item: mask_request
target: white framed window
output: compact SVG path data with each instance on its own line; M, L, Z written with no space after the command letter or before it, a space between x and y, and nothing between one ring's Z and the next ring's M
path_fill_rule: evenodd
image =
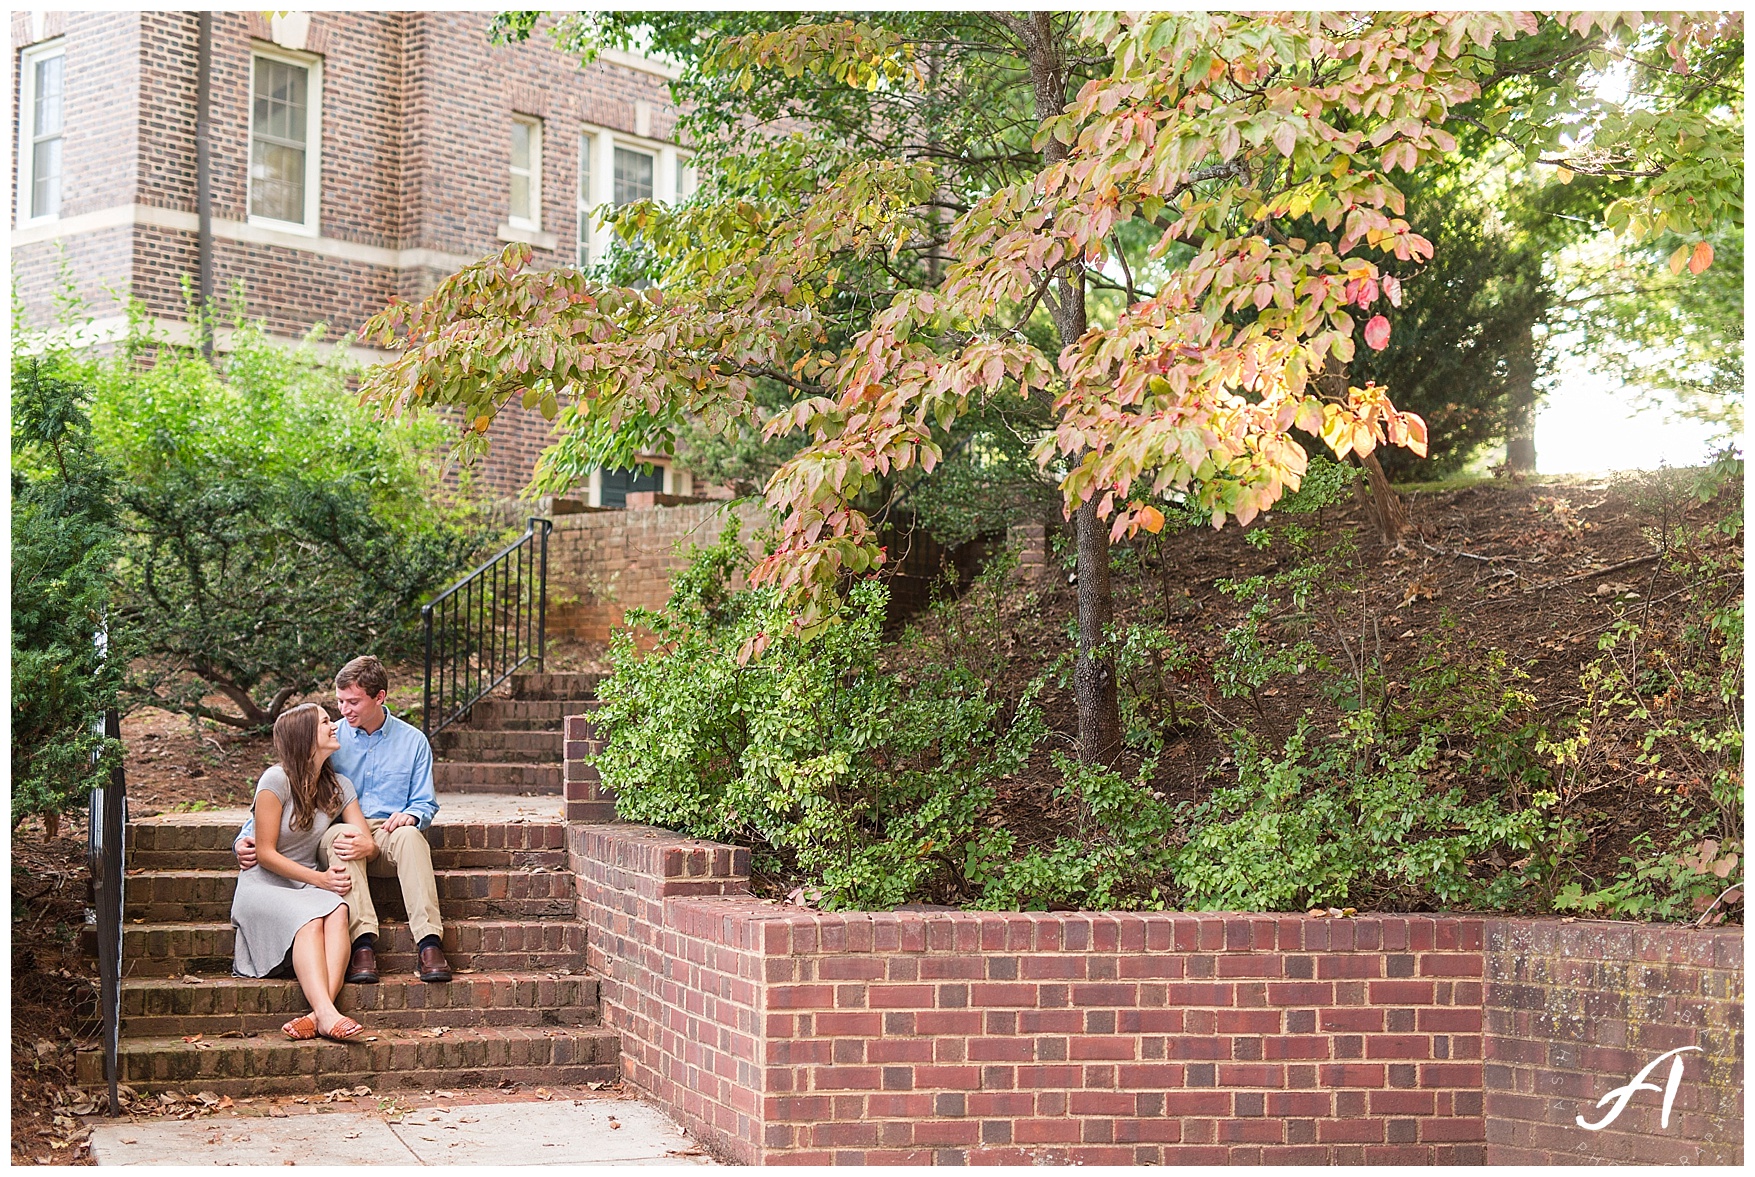
M284 50L257 48L252 50L250 156L248 176L248 212L250 222L311 235L317 234L320 190L321 96L321 58Z
M58 219L61 204L65 110L64 42L59 40L26 49L20 56L20 121L18 141L18 165L19 187L16 221L21 224Z
M676 200L680 202L693 195L699 186L699 176L697 167L691 160L684 158L679 158Z
M682 199L693 191L696 170L688 157L672 144L630 136L623 132L587 125L580 130L577 196L577 253L581 268L600 258L607 247L607 235L590 211L607 204L615 209L641 199L654 199L668 203Z
M510 171L510 196L508 222L514 229L541 230L542 129L540 119L526 116L514 116L511 134Z
M656 158L652 153L617 144L614 149L614 173L613 202L618 207L645 199L653 199L655 195Z

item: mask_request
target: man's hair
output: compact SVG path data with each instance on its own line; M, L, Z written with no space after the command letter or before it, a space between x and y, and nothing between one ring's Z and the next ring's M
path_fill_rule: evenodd
M347 687L357 685L369 695L374 697L388 690L388 677L384 667L376 656L364 655L355 658L346 663L335 676L334 685L338 691Z

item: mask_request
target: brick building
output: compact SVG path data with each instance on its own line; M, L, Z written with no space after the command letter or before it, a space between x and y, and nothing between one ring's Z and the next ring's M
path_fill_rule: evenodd
M665 63L611 52L585 68L539 33L524 45L491 46L486 12L218 12L211 15L208 129L213 288L222 301L241 283L247 315L289 340L325 323L332 337L353 331L393 295L417 299L455 269L518 240L532 244L538 267L593 258L606 243L585 210L649 196L670 200L693 189L693 171L677 143ZM33 328L55 325L55 297L67 273L96 318L90 329L100 338L118 336L125 320L110 291L124 289L143 302L169 338L187 338L185 286L198 283L198 165L199 23L195 12L12 12L11 31L15 69L13 275ZM546 422L514 406L496 425L479 476L505 494L521 489L548 434ZM660 463L657 475L594 474L588 492L590 505L617 505L629 489L689 494L689 476Z

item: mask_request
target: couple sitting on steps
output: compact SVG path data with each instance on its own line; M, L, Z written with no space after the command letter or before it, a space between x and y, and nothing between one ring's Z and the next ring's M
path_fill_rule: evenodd
M241 870L230 917L235 929L234 973L248 977L295 975L313 1011L282 1026L288 1038L350 1040L363 1032L363 1026L335 1009L342 983L375 984L378 980L375 946L378 921L367 886L367 874L398 876L418 950L418 978L441 983L453 977L440 945L442 931L430 848L424 833L437 811L430 746L422 732L386 711L387 675L377 657L363 656L348 662L335 677L337 703L345 723L335 724L319 704L308 703L284 712L274 724L273 743L277 761L257 782L251 816L233 845Z

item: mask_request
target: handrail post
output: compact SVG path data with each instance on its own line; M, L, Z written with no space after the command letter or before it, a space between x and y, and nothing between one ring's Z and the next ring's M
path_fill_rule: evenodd
M539 592L537 658L538 673L543 673L545 669L546 637L546 611L548 560L548 537L553 525L551 520L532 518L531 522L533 531L537 524L541 523L541 570L539 578Z
M431 733L432 698L433 640L433 608L430 603L421 607L423 628L424 672L423 691L422 728L423 736Z
M102 828L96 831L98 865L97 900L101 1014L103 1022L105 1069L109 1098L109 1116L121 1115L119 1095L119 1048L126 821L126 789L124 768L119 761L111 767L109 787L99 787L96 808ZM119 715L114 709L105 711L101 728L105 739L120 739Z

